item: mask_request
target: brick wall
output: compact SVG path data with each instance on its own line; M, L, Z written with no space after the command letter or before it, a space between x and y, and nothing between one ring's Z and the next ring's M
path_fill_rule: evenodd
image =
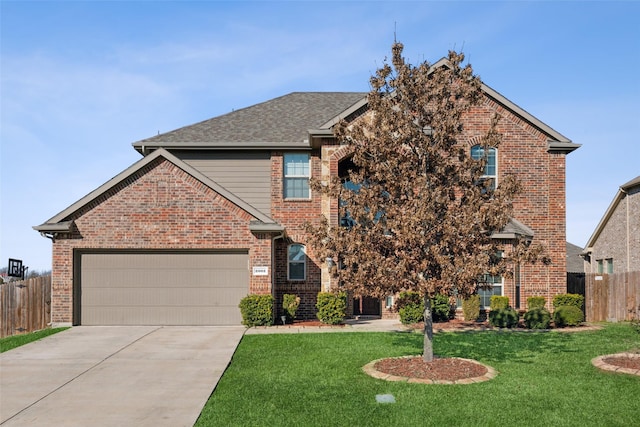
M630 189L626 194L623 193L612 214L604 226L593 247L589 262L585 263L586 272L597 273L597 260L613 259L614 274L633 271L640 271L640 187Z
M244 249L248 250L251 265L271 265L271 237L266 234L253 235L249 230L250 215L168 161L158 158L77 212L70 219L74 219L76 229L72 235L56 240L53 245L52 292L52 322L67 323L78 320L73 319L74 251L93 249ZM271 276L251 276L249 288L251 293L271 293Z
M467 149L478 143L489 128L494 113L500 114L499 132L503 135L503 141L498 150L498 180L508 174L518 175L524 189L514 202L515 218L532 229L535 233L534 242L543 244L552 262L547 267L541 264L520 266L520 307L525 308L528 296L545 296L549 305L554 294L566 292L566 263L565 154L548 153L547 136L511 113L492 99L486 98L484 104L470 111L465 118L465 130L462 140ZM292 236L295 241L304 242L304 235L299 233L300 219L312 220L321 213L328 217L332 223L338 224L338 211L336 201L320 200L320 206L313 202L300 209L296 202L283 202L281 196L282 158L280 152L273 159L273 190L274 215L278 215L276 219L289 229L295 230ZM322 147L320 178L326 181L328 177L337 175L339 162L350 154L348 147L328 144ZM504 295L509 296L512 305L516 306L516 278L505 278ZM322 272L321 277L322 286L335 286L334 280L327 274L323 263L316 262ZM276 284L277 289L284 284L281 278ZM314 156L314 177L318 173ZM391 314L383 308L383 314L387 316Z
M301 298L300 305L297 312L297 319L315 319L317 310L315 306L317 294L321 291L321 282L323 262L314 255L312 247L308 245L304 227L307 222L313 223L319 221L322 201L320 195L313 191L310 200L287 200L283 198L283 158L284 152L272 152L272 172L271 205L272 218L286 228L287 239L276 240L275 253L275 276L274 281L277 319L282 313L282 299L284 294L288 293L295 294ZM293 243L306 244L307 258L306 280L302 281L288 281L287 251L288 245ZM322 167L318 151L313 151L310 156L312 177L317 178L321 176Z

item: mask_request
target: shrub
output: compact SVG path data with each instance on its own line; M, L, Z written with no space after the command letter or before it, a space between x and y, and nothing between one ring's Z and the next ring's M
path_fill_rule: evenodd
M431 300L432 310L432 317L434 322L446 322L453 318L455 314L455 310L450 303L450 300L448 296L443 294L438 294Z
M401 291L396 299L395 306L396 310L398 311L402 308L408 305L416 305L423 304L423 299L421 295L417 292L413 291Z
M395 309L399 312L401 324L412 324L424 321L424 299L418 292L412 291L403 291L399 293L395 303ZM433 322L445 322L453 318L455 312L450 304L448 295L438 294L431 300L432 318Z
M323 323L332 325L341 324L343 323L346 315L347 297L346 292L330 293L332 292L318 292L316 307L318 309L317 318Z
M555 311L553 316L554 322L556 327L577 326L584 321L584 315L581 309L573 305L558 306Z
M519 314L515 309L511 308L501 308L494 310L489 311L489 322L491 326L502 328L513 328L517 326L519 321Z
M506 296L493 295L490 299L490 308L491 310L506 309L509 307L509 298Z
M420 322L424 320L424 304L422 296L418 292L412 291L403 291L399 293L395 303L395 308L399 314L401 323L406 325Z
M293 322L296 316L296 312L299 306L300 302L300 297L292 294L283 294L283 310L286 317L288 321Z
M640 334L640 306L638 306L634 314L634 309L630 310L631 314L631 319L630 323L632 327L632 328L636 330L636 332Z
M537 308L544 308L546 302L545 297L539 296L534 296L527 298L527 306L529 310L531 310Z
M550 324L551 318L550 312L543 307L534 307L525 313L523 317L525 325L528 329L548 329ZM544 297L541 297L543 300L544 302Z
M561 306L574 306L581 310L582 310L584 303L584 296L577 294L559 294L554 296L552 303L555 310Z
M248 327L259 326L269 326L273 324L273 305L274 299L272 295L269 294L265 295L249 295L243 298L240 303L239 306L243 318L242 323Z
M462 305L464 320L469 321L475 321L479 318L480 314L480 296L477 294L475 294L464 300L463 299Z
M424 319L424 304L418 305L413 304L409 304L402 307L399 311L400 319L401 323L406 325L411 324L422 322Z

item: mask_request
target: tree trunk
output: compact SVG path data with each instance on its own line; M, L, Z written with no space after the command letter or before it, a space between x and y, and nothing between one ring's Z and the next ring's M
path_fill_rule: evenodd
M423 359L425 362L429 362L433 361L433 325L431 304L431 300L428 296L424 296L424 336L423 355Z

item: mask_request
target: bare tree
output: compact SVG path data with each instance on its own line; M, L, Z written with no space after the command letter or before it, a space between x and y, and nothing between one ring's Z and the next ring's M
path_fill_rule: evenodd
M334 128L337 139L353 148L352 166L346 179L335 178L328 184L314 183L315 189L338 199L342 225L332 224L324 217L320 223L307 225L311 244L320 256L339 260L339 267L333 270L342 289L353 293L381 298L405 290L413 290L423 295L425 303L424 360L428 362L433 359L431 300L437 293L464 298L476 293L484 274L508 274L509 266L522 260L535 260L542 252L541 247L533 248L523 241L516 242L505 256L496 256L503 248L490 235L503 229L512 216L512 201L520 188L514 176L502 176L498 188L483 178L488 150L499 145L501 137L497 130L499 118L495 115L480 136L484 155L479 158L471 158L463 124L470 113L483 99L480 78L474 75L470 65L463 66L464 54L450 51L445 65L433 67L426 61L414 67L405 61L401 42L392 46L392 64L385 63L371 79L367 113L351 123L341 122Z

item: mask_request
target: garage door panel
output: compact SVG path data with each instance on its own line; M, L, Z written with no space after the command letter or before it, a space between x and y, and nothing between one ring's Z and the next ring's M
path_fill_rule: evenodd
M100 288L91 290L83 299L83 305L85 309L104 306L108 307L121 306L125 307L152 306L178 306L182 307L195 306L213 306L238 305L240 299L247 295L245 290L230 287L224 288L147 288L131 288L121 287L119 288Z
M158 325L208 325L241 324L241 317L238 305L241 299L248 294L249 275L248 270L248 255L244 253L153 253L130 252L126 253L89 253L81 255L81 296L80 323L87 325L131 325L135 324Z
M92 310L85 320L87 325L101 325L104 318L112 319L114 325L179 325L183 326L198 325L227 325L229 319L235 317L235 310L228 307L223 307L213 310L207 307L192 307L188 312L176 307L99 307ZM241 324L239 320L237 324Z

